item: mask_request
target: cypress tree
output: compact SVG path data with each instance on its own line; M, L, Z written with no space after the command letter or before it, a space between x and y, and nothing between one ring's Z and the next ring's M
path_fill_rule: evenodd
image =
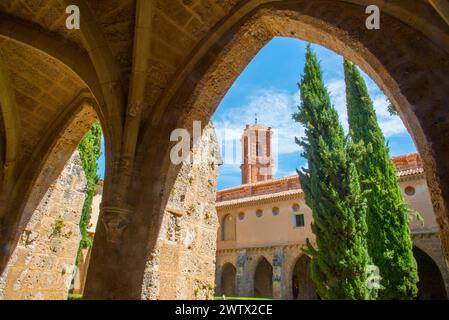
M362 189L367 191L367 210L368 244L370 255L380 271L382 289L379 293L379 299L410 299L415 297L417 293L416 283L418 279L416 262L413 256L411 239L409 227L409 210L399 187L394 165L390 159L388 146L378 124L374 108L365 83L357 67L345 59L344 64L346 86L347 106L350 134L354 142L362 142L367 147L365 155L358 165Z
M361 155L355 145L345 137L337 112L331 104L329 95L323 82L320 66L309 44L307 49L304 73L300 84L301 102L298 113L293 114L293 119L305 125L305 138L296 141L304 150L303 156L308 160L308 168L298 172L307 205L312 209L314 221L312 225L312 230L316 237L316 249L308 242L307 252L311 257L311 276L316 286L318 295L324 299L372 299L375 295L374 290L370 290L367 285L370 261L366 241L366 225L365 221L366 201L360 187L355 161Z

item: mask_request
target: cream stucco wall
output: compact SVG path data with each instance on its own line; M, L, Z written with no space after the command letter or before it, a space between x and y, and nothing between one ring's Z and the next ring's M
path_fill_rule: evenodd
M254 271L261 257L265 257L273 267L273 298L278 299L292 299L292 279L293 269L299 257L303 255L304 246L308 237L314 244L315 238L311 230L312 213L309 207L304 203L304 195L299 191L292 190L281 192L223 201L217 203L217 210L220 226L217 236L217 270L216 275L217 293L221 295L222 277L222 267L227 263L233 264L237 271L235 278L235 294L243 296L254 296ZM424 220L424 226L411 214L411 228L413 244L429 255L436 264L441 273L447 293L449 290L449 272L445 263L438 229L426 181L423 174L402 177L399 184L410 209L418 211ZM235 239L223 241L222 228L223 217L231 214L235 223ZM292 208L295 203L300 205L299 213L304 214L305 226L295 229L293 217L294 213ZM415 190L413 195L409 195L404 192L407 187L411 187ZM279 207L279 213L276 217L272 212L273 207ZM259 218L255 212L262 209L263 215ZM239 219L239 213L244 213L244 219Z
M218 233L218 249L259 247L266 246L304 243L308 237L313 241L314 237L310 227L312 220L312 213L309 207L306 206L302 195L294 198L283 200L279 200L263 204L241 206L235 209L219 208L219 218L221 223L224 216L231 214L234 218L236 225L236 239L232 240L222 241L222 231L221 224ZM294 213L292 208L294 204L300 204L299 214L304 214L304 227L294 228ZM279 208L279 213L277 216L273 215L272 210L275 206ZM256 212L261 209L263 213L262 217L257 217ZM238 214L244 212L244 217L241 221Z
M312 213L309 207L305 203L303 194L298 194L294 196L285 197L281 200L277 199L269 200L264 200L258 203L253 203L223 207L217 206L220 225L217 236L218 242L218 249L236 249L256 247L285 245L292 244L301 244L305 243L307 238L314 242L314 236L311 230L310 225L312 221ZM424 219L424 227L412 214L411 226L412 232L424 229L429 229L438 228L426 182L424 176L420 176L410 179L401 179L400 186L406 200L410 208L419 212ZM230 240L222 241L222 219L229 214L233 216L236 226L236 233L235 240ZM304 214L305 227L295 228L293 217L294 213L292 207L296 203L300 205L299 213ZM406 187L413 187L415 190L415 194L411 196L404 193ZM274 216L272 212L273 207L279 207L279 215ZM256 212L258 209L263 211L262 217L257 217ZM244 212L244 219L239 219L239 213Z
M403 193L404 197L408 204L410 208L417 211L421 215L424 220L424 225L422 225L414 216L410 224L412 231L423 229L433 229L438 227L433 209L429 191L424 177L418 179L412 180L403 180L400 182L400 186ZM405 193L405 189L408 187L411 187L415 189L415 194L410 196Z

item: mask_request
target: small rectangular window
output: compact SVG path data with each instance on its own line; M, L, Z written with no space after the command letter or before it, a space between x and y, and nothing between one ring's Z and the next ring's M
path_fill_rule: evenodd
M295 226L296 228L300 227L304 227L305 223L304 222L304 215L302 214L299 214L295 215L295 221L294 219Z

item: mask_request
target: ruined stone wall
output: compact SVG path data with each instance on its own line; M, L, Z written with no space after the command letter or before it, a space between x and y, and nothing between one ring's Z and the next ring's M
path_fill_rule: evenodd
M168 203L164 211L162 223L157 242L156 249L152 252L148 277L148 282L144 284L143 297L147 299L212 299L214 290L216 242L218 222L215 204L218 170L218 165L220 161L218 144L213 125L209 124L203 131L202 137L192 151L192 163L183 164L171 191Z
M80 239L79 222L85 195L86 181L78 152L75 152L60 175L47 191L31 217L9 262L5 271L0 277L0 299L66 299L72 278Z

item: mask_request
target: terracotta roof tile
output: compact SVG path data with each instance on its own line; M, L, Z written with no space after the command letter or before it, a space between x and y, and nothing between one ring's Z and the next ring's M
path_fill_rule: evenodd
M293 190L288 190L284 191L271 193L267 194L251 196L243 197L230 200L221 201L216 203L216 207L218 208L232 206L237 204L257 202L262 201L268 199L272 200L274 199L292 196L298 195L298 196L303 193L303 189L291 189Z
M302 193L302 192L297 175L294 175L250 184L245 184L222 190L217 193L217 207L223 207L231 205L278 198ZM397 176L400 178L411 177L424 174L424 170L422 166L422 162L418 154L407 154L391 158L397 170Z

